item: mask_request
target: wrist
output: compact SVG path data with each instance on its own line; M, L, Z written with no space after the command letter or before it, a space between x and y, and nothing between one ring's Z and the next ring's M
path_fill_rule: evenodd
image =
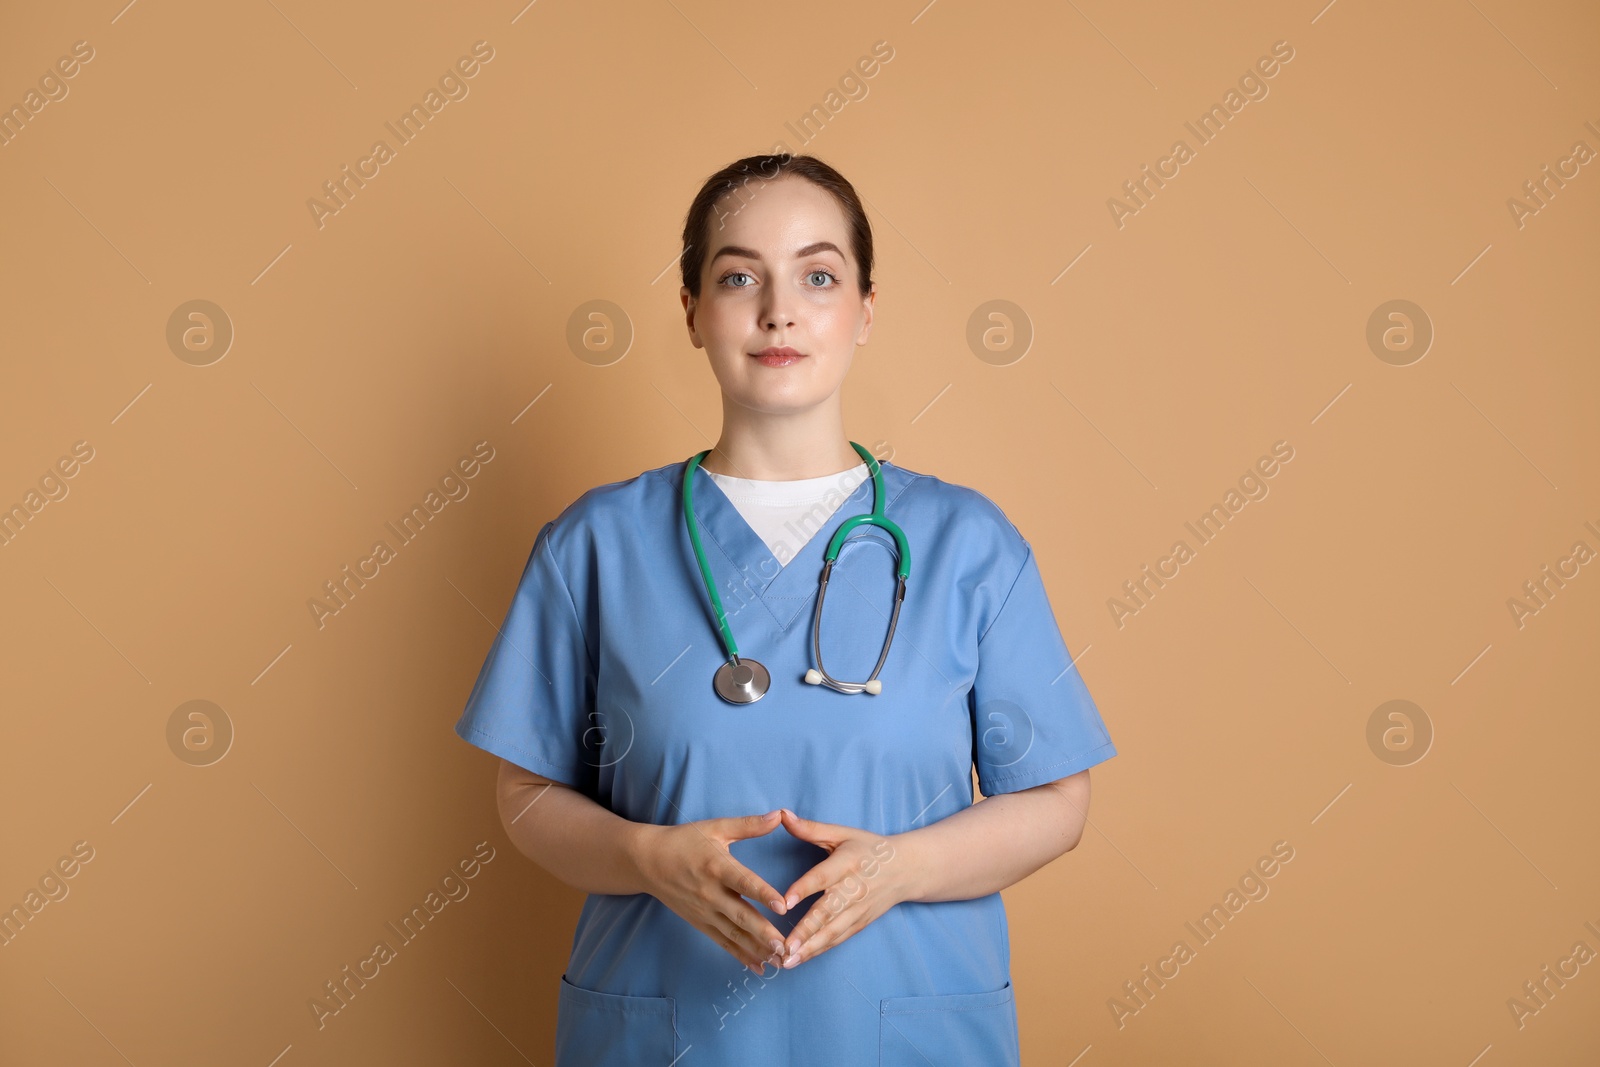
M629 821L625 828L622 839L623 856L632 882L639 887L639 892L649 892L653 884L652 867L650 860L656 838L661 828L655 824Z
M884 866L891 871L896 890L895 894L900 902L918 902L926 899L930 890L927 875L926 859L923 852L924 838L917 836L917 830L886 836L888 848L883 850Z

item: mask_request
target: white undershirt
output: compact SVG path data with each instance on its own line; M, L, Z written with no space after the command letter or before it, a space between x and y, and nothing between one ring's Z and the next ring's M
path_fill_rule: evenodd
M765 543L780 565L785 565L832 516L849 496L869 475L867 465L863 462L845 471L814 478L794 480L765 480L740 478L707 471L747 523Z

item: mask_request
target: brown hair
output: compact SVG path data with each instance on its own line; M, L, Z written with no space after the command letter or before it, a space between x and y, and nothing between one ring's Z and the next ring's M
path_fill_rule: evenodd
M709 249L709 235L713 212L718 199L753 181L768 181L789 173L807 179L833 195L842 210L850 238L850 250L858 268L860 294L865 298L872 284L873 250L872 232L859 198L850 182L829 165L812 156L781 153L745 157L718 171L706 179L687 212L682 237L684 251L680 261L682 281L693 297L699 299L702 272Z

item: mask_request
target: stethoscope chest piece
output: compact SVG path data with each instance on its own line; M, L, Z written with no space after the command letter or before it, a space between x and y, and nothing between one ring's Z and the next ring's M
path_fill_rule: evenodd
M743 704L753 703L766 694L770 687L770 673L761 663L748 657L738 657L736 662L732 659L728 660L715 672L713 681L715 690L720 697L732 703Z

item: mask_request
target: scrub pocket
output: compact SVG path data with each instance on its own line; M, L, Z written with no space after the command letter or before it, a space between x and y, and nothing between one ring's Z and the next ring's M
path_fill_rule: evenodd
M622 996L575 986L563 974L560 985L556 1034L555 1067L631 1067L638 1064L667 1066L678 1056L674 997Z
M987 1067L1020 1067L1020 1055L1013 987L1009 981L999 990L978 993L884 998L880 1003L880 1067L943 1067L947 1065L983 1065Z

